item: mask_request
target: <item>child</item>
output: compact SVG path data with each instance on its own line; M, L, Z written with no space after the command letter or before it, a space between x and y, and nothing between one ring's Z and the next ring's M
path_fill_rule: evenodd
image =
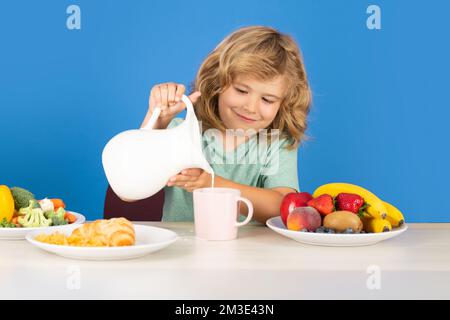
M293 39L269 27L253 26L239 29L224 39L207 57L200 67L193 85L194 91L189 97L193 103L196 115L202 126L203 132L203 146L214 154L216 160L233 159L237 157L239 161L209 161L215 173L214 186L239 189L242 196L252 201L254 208L254 219L263 223L269 218L279 215L279 208L284 195L298 191L297 160L297 150L306 130L306 121L311 101L311 94L299 49ZM165 202L163 212L163 221L193 221L192 191L198 188L211 187L211 175L199 168L187 168L177 175L171 178L165 188ZM156 105L162 110L155 128L171 128L184 121L174 116L186 107L180 100L185 91L184 85L173 83L164 83L153 87L150 94L149 109L142 126L146 125ZM270 130L268 147L261 152L261 139L255 133ZM247 155L259 153L261 161L242 161ZM241 214L246 214L247 209L242 205Z

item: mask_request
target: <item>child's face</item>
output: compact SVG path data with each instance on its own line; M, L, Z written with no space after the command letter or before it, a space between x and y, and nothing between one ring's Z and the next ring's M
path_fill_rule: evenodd
M285 91L285 85L284 78L280 76L268 81L260 81L254 78L239 76L235 80L224 92L219 95L219 115L227 129L253 129L257 130L267 128L273 121L280 107Z

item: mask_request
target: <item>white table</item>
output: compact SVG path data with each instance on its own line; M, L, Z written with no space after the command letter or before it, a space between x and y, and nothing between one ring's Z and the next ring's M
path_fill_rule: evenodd
M211 242L195 239L192 223L176 223L148 222L144 224L167 228L177 232L182 238L163 250L135 260L105 262L72 260L53 255L33 247L25 241L0 241L0 299L25 299L32 298L55 299L277 299L433 299L450 299L450 224L409 224L409 228L404 234L373 246L361 247L324 247L305 245L286 238L261 225L251 225L240 228L238 240L219 242Z

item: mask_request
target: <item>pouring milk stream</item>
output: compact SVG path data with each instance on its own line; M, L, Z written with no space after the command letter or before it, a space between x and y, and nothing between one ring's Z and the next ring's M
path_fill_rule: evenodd
M105 146L102 155L103 166L108 181L112 189L122 200L133 201L144 199L153 195L164 188L169 178L188 168L201 168L212 175L212 187L214 187L214 173L202 152L202 143L201 130L192 103L187 96L183 95L181 100L185 103L187 111L185 120L176 127L169 129L153 129L161 112L160 108L155 108L147 125L140 129L127 130L113 137Z

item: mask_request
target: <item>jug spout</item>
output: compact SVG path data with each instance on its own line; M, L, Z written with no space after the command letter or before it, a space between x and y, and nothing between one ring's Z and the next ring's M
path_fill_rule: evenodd
M210 165L203 156L202 154L203 160L202 162L201 160L200 168L207 172L208 173L212 175L214 174L214 172L211 166Z
M202 152L197 160L198 161L193 161L191 166L189 167L192 168L198 168L202 169L206 172L211 175L212 182L212 186L214 186L214 180L215 176L214 171L206 159L203 155L203 153Z
M191 154L190 152L191 158L191 168L200 168L213 176L214 176L214 172L212 168L204 155L202 145L203 145L202 140L201 127L195 116L195 112L192 112L192 117L186 120L188 130L187 135L191 141L185 143L190 143Z
M189 152L188 158L179 159L185 161L180 165L185 169L194 168L198 168L202 169L211 175L215 173L212 168L204 154L202 148L201 138L200 133L196 132L191 137L195 141L191 141L190 150L190 154Z

